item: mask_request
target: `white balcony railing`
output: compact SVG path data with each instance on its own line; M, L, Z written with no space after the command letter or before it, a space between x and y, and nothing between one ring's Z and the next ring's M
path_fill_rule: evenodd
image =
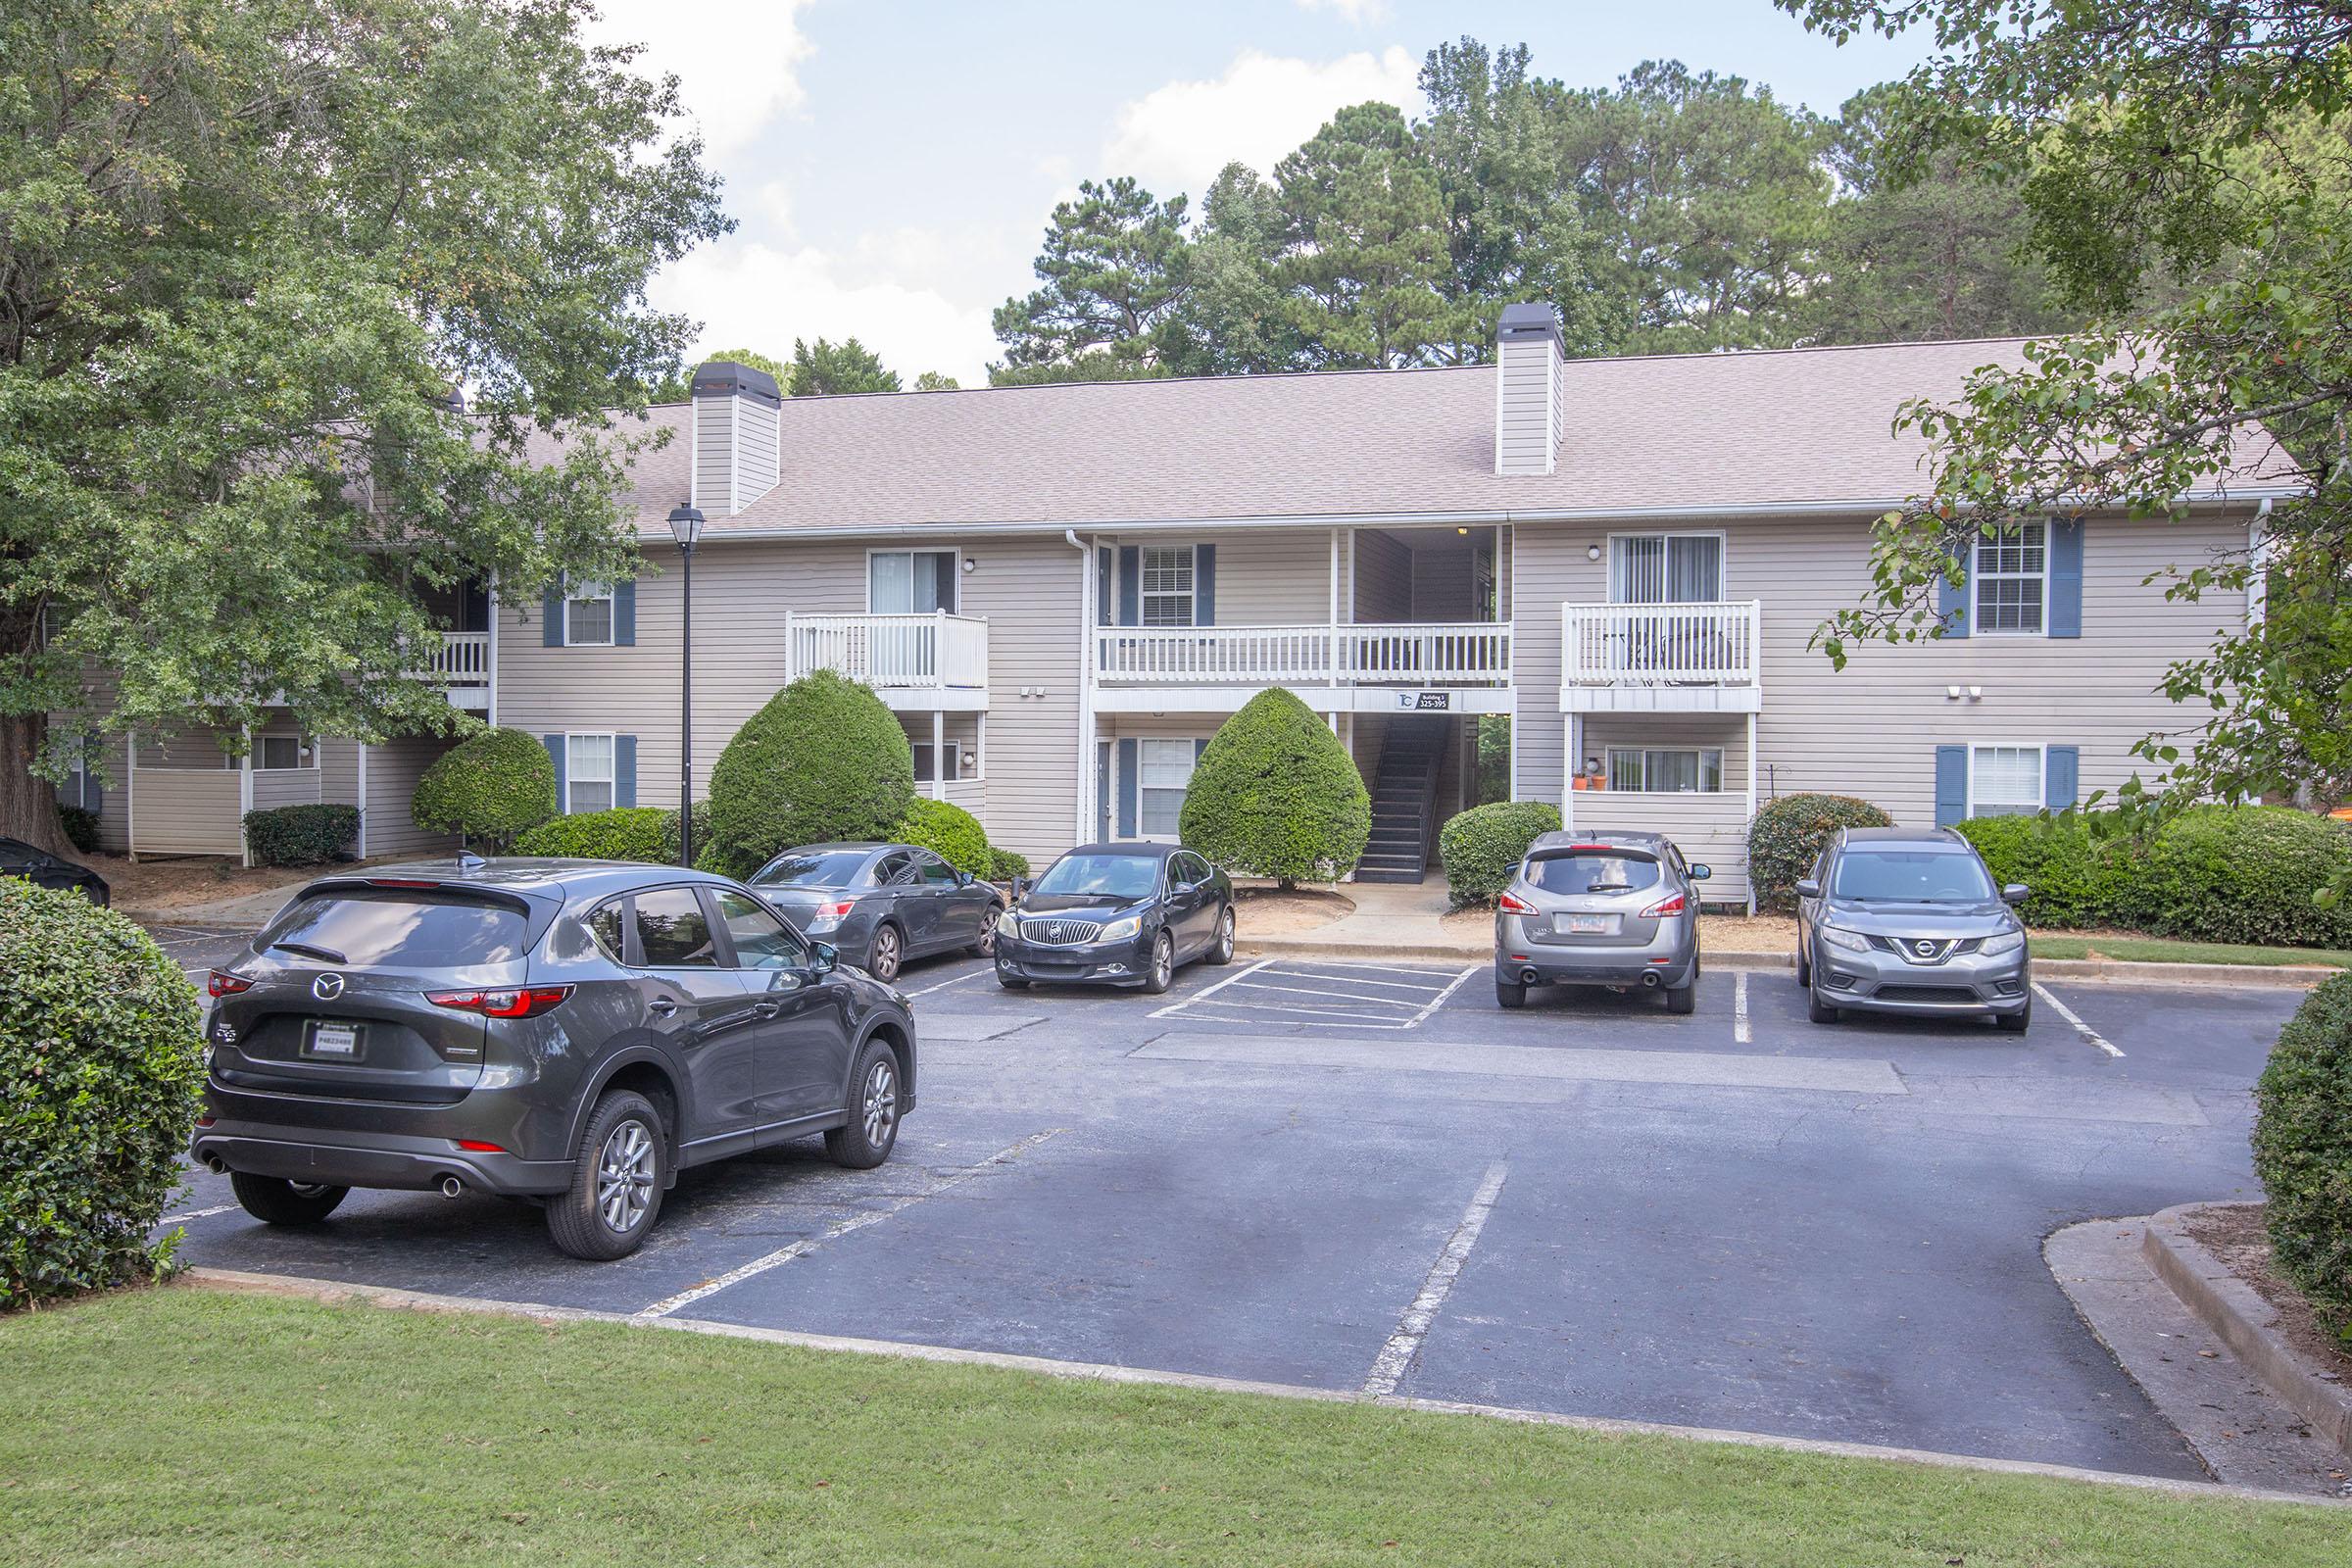
M788 612L784 622L789 681L820 668L830 669L878 689L986 689L988 650L986 619L939 612L904 614L805 614Z
M1506 623L1480 622L1153 628L1114 627L1098 629L1095 667L1098 682L1108 685L1285 685L1507 686L1511 679L1511 627Z
M1563 685L1574 686L1752 685L1757 678L1758 601L1648 605L1563 604Z
M490 635L486 632L442 632L440 646L428 656L418 673L421 678L435 680L447 686L487 686L491 677Z

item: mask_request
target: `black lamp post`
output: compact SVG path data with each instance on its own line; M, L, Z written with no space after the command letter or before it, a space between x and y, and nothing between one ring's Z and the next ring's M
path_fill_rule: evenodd
M692 867L694 859L692 817L691 636L692 557L704 524L704 514L689 504L674 509L667 518L682 558L682 638L680 863Z

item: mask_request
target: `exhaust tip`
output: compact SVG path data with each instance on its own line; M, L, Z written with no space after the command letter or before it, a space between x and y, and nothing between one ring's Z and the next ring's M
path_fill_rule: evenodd
M1538 970L1532 966L1522 969L1520 977L1523 984L1532 985L1538 983Z
M209 1171L216 1175L227 1175L227 1168L223 1159L216 1153L207 1153L203 1158L202 1162Z
M1654 969L1643 972L1642 981L1645 988L1654 989L1658 987L1660 983L1658 972Z
M438 1190L444 1199L454 1200L460 1197L464 1189L462 1181L456 1175L445 1175L440 1181Z

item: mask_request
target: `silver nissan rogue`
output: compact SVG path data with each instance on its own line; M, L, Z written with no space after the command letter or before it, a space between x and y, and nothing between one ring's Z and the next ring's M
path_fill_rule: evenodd
M2031 1022L2031 971L2025 929L2012 908L2029 895L2022 883L1998 888L1973 844L1947 829L1843 829L1821 856L1812 875L1798 881L1797 980L1809 993L1809 1015L1814 1023L1836 1023L1847 1008L1921 1014L1989 1015L2002 1029L2023 1033Z

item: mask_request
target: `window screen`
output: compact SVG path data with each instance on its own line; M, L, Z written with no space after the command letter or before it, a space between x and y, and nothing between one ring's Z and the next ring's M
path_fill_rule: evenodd
M1195 763L1196 744L1192 739L1172 740L1146 739L1139 743L1139 830L1144 836L1171 838L1179 836L1181 810Z
M611 645L613 640L612 591L610 584L596 583L575 584L568 590L565 608L565 643L571 645Z
M565 778L567 798L566 812L594 812L613 808L614 736L607 735L574 735L567 737Z
M2032 814L2041 809L2043 769L2040 747L1979 746L1972 750L1973 773L1971 795L1972 814L1978 816Z
M1975 629L1988 633L2010 632L2034 634L2043 632L2046 578L2046 524L2036 521L2009 525L1978 539L1975 549L1974 578L1977 612Z
M1145 626L1189 626L1195 624L1195 552L1191 546L1173 547L1143 547L1139 553L1141 621Z

